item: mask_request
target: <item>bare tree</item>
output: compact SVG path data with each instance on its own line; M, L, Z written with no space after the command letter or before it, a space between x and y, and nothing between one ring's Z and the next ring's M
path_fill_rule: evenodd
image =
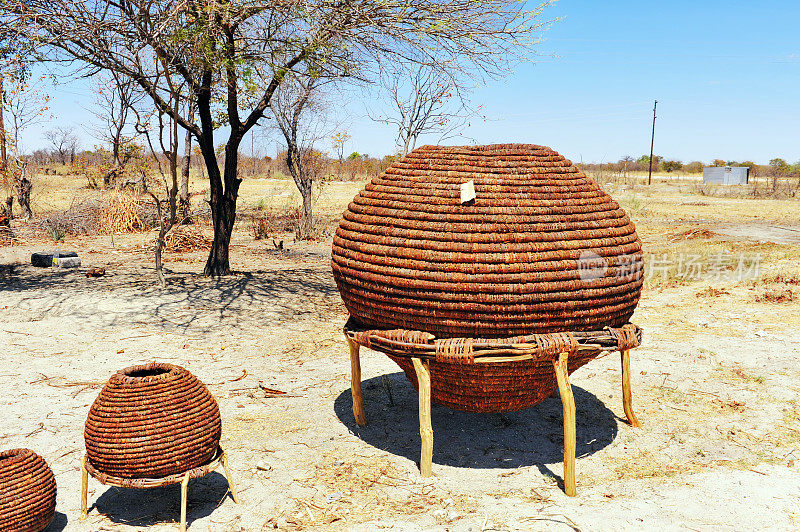
M370 115L374 120L393 125L397 130L397 144L403 156L413 149L420 136L435 134L440 142L459 134L463 127L468 124L469 117L476 114L476 110L471 108L466 99L467 92L462 82L449 71L444 71L428 65L418 65L409 70L405 68L399 68L387 71L381 79L389 98L391 111L383 115Z
M147 144L155 158L167 196L168 210L164 216L159 198L151 191L146 189L146 177L142 170L142 180L145 185L145 191L151 196L155 203L159 222L159 229L154 248L155 269L160 284L164 286L166 281L163 271L162 253L167 233L178 223L177 215L178 207L178 171L179 127L177 121L173 117L177 114L177 110L181 105L183 91L181 86L174 85L167 100L174 112L169 114L159 108L154 109L146 116L135 108L131 109L136 115L136 131L146 139ZM158 145L168 164L168 170L165 172L160 159L156 154L150 129L156 129ZM151 121L155 121L155 128L152 127Z
M331 143L333 148L336 153L338 159L337 174L337 179L341 180L342 171L344 162L344 146L351 137L346 131L340 131L331 136Z
M425 0L342 2L326 0L267 1L251 0L95 0L4 0L0 18L0 39L16 39L36 45L42 58L58 61L74 61L92 71L97 69L114 71L134 80L156 105L194 135L201 149L209 180L214 240L204 271L208 276L230 273L228 250L235 219L239 186L238 155L241 142L264 115L275 92L289 73L300 67L317 77L353 77L365 80L387 63L422 62L443 67L495 72L505 69L510 58L518 56L543 26L538 22L541 8L527 10L516 0ZM166 83L177 78L183 79L195 104L196 120L168 105ZM219 168L215 150L215 130L223 122L228 126L223 169ZM152 77L151 63L160 62L168 74L158 82Z
M23 130L41 120L48 109L50 97L41 89L45 79L41 77L32 79L27 67L20 59L18 55L14 55L0 69L0 124L2 148L0 170L3 174L3 180L7 185L12 184L24 217L32 217L30 198L33 185L27 174L28 163L22 160L20 139ZM7 201L8 216L11 217L13 201ZM5 124L5 116L10 117L10 132Z
M21 135L24 130L42 120L47 112L49 107L50 96L44 92L43 85L46 78L42 77L33 79L29 76L24 67L19 67L2 74L5 79L3 85L3 105L10 120L10 127L6 134L6 141L13 156L18 157L22 154Z
M276 124L283 136L287 145L286 164L302 197L302 208L299 221L298 236L303 239L311 237L314 228L312 198L313 187L321 181L320 153L315 149L315 145L325 134L320 88L326 82L320 78L292 76L275 95L270 103Z
M7 173L8 160L7 153L7 134L5 125L4 110L2 103L5 99L4 76L0 76L0 179L2 179L4 187L10 185ZM6 199L6 204L0 208L0 219L4 225L8 226L13 215L13 193L10 190ZM5 54L5 50L1 50Z
M114 185L116 179L121 173L131 156L132 152L129 145L133 140L132 135L125 135L130 125L130 121L134 106L142 99L142 94L133 80L113 71L97 77L97 97L92 112L100 120L100 126L91 128L92 134L100 141L111 146L113 168L103 176L103 187L108 188Z
M57 154L60 163L64 165L73 161L78 144L78 139L74 132L73 128L65 126L59 126L43 133L45 138L49 142Z

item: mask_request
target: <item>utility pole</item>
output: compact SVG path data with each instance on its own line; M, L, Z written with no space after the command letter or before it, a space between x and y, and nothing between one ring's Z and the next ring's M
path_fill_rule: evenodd
M654 101L653 117L653 121L651 139L651 144L649 164L648 185L650 185L652 177L653 156L654 134L655 130L656 112L657 100Z

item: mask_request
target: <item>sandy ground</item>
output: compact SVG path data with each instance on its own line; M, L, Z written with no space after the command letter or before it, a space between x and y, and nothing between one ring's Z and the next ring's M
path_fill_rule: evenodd
M178 486L142 491L110 488L90 479L88 521L78 521L83 424L90 405L109 376L121 367L153 360L182 364L206 383L220 403L225 444L242 504L233 503L220 473L190 482L189 522L191 530L652 530L800 529L800 278L798 240L786 237L799 227L796 201L699 198L683 190L662 189L660 195L620 189L613 192L632 213L650 253L729 250L763 255L758 279L686 280L671 275L650 280L633 320L645 329L645 344L632 352L634 407L644 427L635 430L623 421L618 356L595 360L572 375L578 418L578 497L567 498L560 489L562 446L561 406L557 396L525 411L505 414L464 414L433 405L433 478L418 475L419 440L416 393L396 366L381 354L366 351L362 357L367 427L360 428L352 420L347 349L341 331L346 316L329 269L330 242L295 243L287 234L285 251L250 237L243 226L235 235L231 262L241 273L217 281L198 276L205 253L168 254L169 286L156 287L143 234L72 238L61 246L82 253L82 271L31 268L29 252L54 246L42 237L32 237L0 250L0 412L0 448L30 447L44 456L55 472L59 488L57 516L50 530L175 530L179 512ZM340 184L329 210L335 213L359 185ZM106 266L107 276L89 280L81 272L90 266ZM287 392L282 396L266 396L258 384Z

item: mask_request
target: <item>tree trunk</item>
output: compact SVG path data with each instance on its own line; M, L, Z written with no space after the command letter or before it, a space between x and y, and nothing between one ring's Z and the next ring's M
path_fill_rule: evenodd
M154 250L155 268L159 283L162 287L166 285L166 279L163 270L162 254L165 242L166 233L171 229L172 225L167 226L166 222L162 214L161 206L158 197L150 191L146 191L152 198L155 202L159 224L159 232L156 238Z
M22 210L23 217L28 218L33 217L30 205L30 198L32 187L32 182L27 176L27 163L23 163L19 176L15 176L15 184L17 192L17 200Z
M314 213L312 212L311 191L311 183L303 183L304 186L300 188L300 194L303 198L303 206L300 212L300 218L298 230L298 236L303 240L310 238L314 231Z
M22 210L24 218L30 218L33 216L30 204L30 198L32 187L32 182L23 174L20 178L17 186L18 190L17 200Z
M402 156L406 156L408 153L410 148L411 140L411 136L410 134L404 139L404 143Z
M208 276L219 276L231 274L229 259L229 247L236 216L236 204L239 186L241 182L237 175L239 140L232 135L226 146L224 169L224 190L221 182L213 146L203 146L202 149L211 184L211 194L210 203L214 233L212 245L203 273ZM209 163L209 156L214 158L213 167ZM216 167L216 178L210 174Z
M116 184L116 177L119 172L120 168L119 166L115 166L112 170L106 173L103 177L103 185L104 189L108 189L114 187Z
M6 145L7 141L5 128L2 102L5 101L4 88L3 82L4 78L0 74L0 172L4 172L7 168L7 150ZM6 198L6 207L2 208L5 214L5 225L9 225L10 221L13 216L13 191L12 194Z
M13 216L13 195L6 198L5 206L0 206L0 225L8 227Z
M314 227L312 208L312 188L309 183L308 186L301 187L302 205L302 209L300 215L298 235L300 239L307 239L312 235Z
M178 204L177 200L178 192L178 175L177 152L177 139L175 142L174 150L169 155L171 183L171 187L169 191L169 214L170 226L174 226L177 222L177 212Z
M190 201L189 190L189 178L191 163L192 133L187 130L186 132L184 150L184 157L182 163L179 201L181 216L182 219L189 220ZM193 121L194 117L194 99L189 99L189 121Z

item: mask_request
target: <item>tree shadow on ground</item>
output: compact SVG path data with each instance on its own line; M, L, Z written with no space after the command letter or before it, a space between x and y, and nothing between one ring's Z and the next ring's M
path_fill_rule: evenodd
M479 468L514 468L535 465L544 472L550 473L544 465L563 461L563 433L562 406L558 393L536 406L516 412L496 414L482 414L459 412L433 403L431 408L434 437L433 463L458 467ZM335 400L334 409L337 416L347 428L368 444L419 463L420 443L417 393L401 371L388 375L390 395L380 376L362 382L367 425L359 428L353 417L351 392L347 388ZM573 386L577 413L577 457L587 456L609 445L618 433L618 419L596 396L579 387Z
M329 269L293 266L280 269L255 271L218 278L210 278L194 273L170 273L165 287L158 286L145 268L131 267L108 271L104 277L87 279L81 271L52 268L36 268L25 265L5 265L0 270L0 290L25 294L18 304L32 306L43 315L70 317L80 320L101 320L100 325L112 326L118 323L153 322L178 331L208 332L224 321L227 326L245 326L266 322L280 323L301 318L323 319L340 310L340 299L331 273ZM125 303L98 313L94 305L87 304L85 298L93 296L96 300L111 298L123 299Z
M98 512L106 516L111 521L137 527L146 527L165 522L180 522L180 483L163 487L147 489L134 489L100 485L96 493L101 493L93 505L90 500L89 513ZM195 520L209 516L227 497L232 499L228 492L228 484L226 478L218 472L212 472L202 478L189 480L187 512L187 524L189 525Z

